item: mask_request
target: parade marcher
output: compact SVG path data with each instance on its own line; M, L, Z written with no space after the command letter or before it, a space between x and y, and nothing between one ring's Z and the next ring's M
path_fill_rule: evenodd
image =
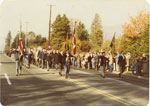
M41 66L42 60L42 51L43 50L39 49L38 54L38 65L41 69L42 64Z
M35 65L38 65L38 50L35 51L35 57L34 55L35 59Z
M116 71L119 72L119 67L118 62L120 54L119 52L118 52L115 58L116 66Z
M122 54L124 53L120 53L120 55L118 59L118 63L120 74L119 72L119 77L122 77L122 75L125 70L126 66L126 59L124 55Z
M43 48L41 54L41 59L42 63L41 64L41 68L44 69L45 59L45 50Z
M90 54L89 53L87 57L88 59L88 64L87 62L88 68L89 69L91 69L91 62L92 58Z
M133 61L131 67L132 74L136 74L134 73L136 70L136 63L137 62Z
M142 76L142 71L141 73L142 67L142 56L140 54L137 56L136 63L136 75Z
M144 54L143 53L142 64L143 73L146 73L144 74L148 73L149 67L148 68L149 64L149 61L148 56L147 56Z
M64 69L65 67L65 78L67 79L69 77L70 67L71 61L71 57L74 57L69 53L71 52L67 51L66 56L66 63Z
M130 53L127 53L126 57L126 61L127 65L126 63L127 71L129 71L130 67L130 60L131 56Z
M99 54L97 52L95 56L94 59L95 57L96 67L97 72L99 69Z
M33 54L30 48L28 50L28 66L30 69L30 65L32 61L32 58Z
M105 69L107 71L109 71L109 57L107 53L105 56L107 59Z
M21 51L17 50L16 51L16 60L15 58L16 62L16 76L20 75L21 74L22 66L23 58L23 54L19 52Z
M109 71L112 72L113 70L113 58L111 53L110 51L108 56L109 62Z
M77 57L77 67L80 68L81 68L81 55L80 53Z
M58 50L57 50L55 54L54 63L55 61L55 69L57 70L59 66L59 60L60 54Z
M52 54L52 61L51 59L52 64L52 68L55 68L55 58L56 54L55 56L55 50L52 50L51 56Z
M105 77L105 73L106 61L108 61L108 60L105 56L105 52L102 52L102 54L99 59L100 65L100 69L101 75L104 79Z
M93 57L92 55L92 61L91 59L92 64L92 68L95 69L96 67L95 57L94 59L95 55L95 53Z
M47 71L49 71L50 65L50 59L49 61L50 57L50 53L49 49L46 53L46 59Z
M62 51L60 56L61 56L60 66L60 70L59 75L62 76L62 71L63 69L66 70L66 54L63 52Z

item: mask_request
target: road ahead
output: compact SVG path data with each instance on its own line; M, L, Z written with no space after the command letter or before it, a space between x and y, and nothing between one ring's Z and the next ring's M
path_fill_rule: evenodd
M3 54L2 53L0 59L0 63L1 71L0 69L1 89L1 96L0 101L3 106L146 106L148 103L148 88L147 86L143 86L143 83L147 85L147 80L141 84L129 83L127 83L131 81L125 81L114 78L109 75L111 77L102 78L98 75L97 74L86 71L77 70L75 69L71 69L70 76L69 80L64 78L65 77L60 77L57 70L50 70L49 72L44 69L41 69L32 65L30 69L23 68L21 75L22 76L15 76L15 67L16 67L15 63L12 59L8 57Z

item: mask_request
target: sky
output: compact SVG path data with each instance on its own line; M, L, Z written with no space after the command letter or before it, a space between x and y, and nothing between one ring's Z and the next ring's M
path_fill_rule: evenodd
M11 31L12 37L13 39L18 32L20 27L20 21L22 24L22 29L24 32L29 31L27 32L32 31L36 33L36 34L40 34L44 37L48 37L49 7L48 5L50 4L54 5L52 9L52 23L54 22L57 15L59 14L63 15L64 13L70 19L75 19L79 20L84 23L86 28L89 32L90 34L90 27L94 18L95 14L98 13L100 17L102 24L104 35L104 39L107 40L111 40L113 36L114 32L116 32L116 36L118 37L122 35L122 26L125 22L129 23L129 17L131 16L135 16L141 11L148 11L149 9L149 5L147 1L145 0L0 0L0 41L0 47L1 51L4 48L5 44L5 40L9 30ZM28 22L28 24L25 23Z

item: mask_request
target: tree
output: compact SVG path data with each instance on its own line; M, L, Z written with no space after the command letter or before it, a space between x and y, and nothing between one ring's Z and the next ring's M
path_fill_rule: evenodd
M130 21L129 23L125 23L123 26L123 36L121 38L121 42L120 47L122 51L126 53L126 52L130 52L132 56L133 57L134 57L138 54L144 54L142 53L149 54L149 13L147 12L141 11L143 12L141 12L135 17L130 17Z
M76 31L76 35L78 39L82 41L87 40L89 40L89 36L88 32L85 28L85 25L83 23L79 22L79 24L77 26Z
M149 25L149 13L147 12L141 11L136 17L132 17L131 15L130 19L130 23L127 23L123 24L122 28L123 26L123 34L129 37L134 38L140 37L142 32L144 32L146 27Z
M5 43L6 43L5 48L10 48L11 44L11 40L12 38L10 30L7 35Z
M46 41L46 37L41 37L43 36L39 34L39 35L36 36L34 42L33 40L33 44L39 46L43 45Z
M26 41L27 45L26 43L27 47L28 47L32 46L36 37L36 34L35 33L31 31L32 32L30 32L26 35L27 39L26 37L27 43Z
M111 41L105 41L101 47L101 50L103 50L107 52L110 51L110 47Z
M22 43L24 48L25 46L25 33L23 32L21 32L21 36L20 35L20 33L17 33L15 38L14 39L13 43L11 44L12 48L18 48L19 44L19 38L20 36L23 40Z
M103 33L102 28L101 21L98 14L96 14L92 24L91 27L91 41L94 48L91 49L100 49L100 48L103 43Z
M52 42L55 43L56 49L60 49L62 45L63 41L64 43L66 38L67 33L69 37L71 36L70 32L70 28L69 21L65 14L61 17L60 13L56 18L56 19L53 24L52 27Z
M83 52L89 52L91 48L91 43L88 41L81 41L81 45L80 50Z
M94 33L97 28L100 29L102 29L101 21L99 15L96 13L93 21L91 27L91 32Z

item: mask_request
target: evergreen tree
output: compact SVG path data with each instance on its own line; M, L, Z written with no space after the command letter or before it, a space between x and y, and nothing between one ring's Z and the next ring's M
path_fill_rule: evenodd
M103 42L103 33L102 28L101 21L98 14L96 14L92 24L91 27L91 40L93 47L98 49L102 46Z
M91 32L94 33L97 28L100 29L102 29L101 21L99 15L97 14L95 14L95 16L91 26Z
M11 41L12 35L11 37L11 32L9 31L7 35L5 43L6 43L5 48L9 48L11 45Z
M82 41L87 40L89 40L89 36L88 32L85 28L84 24L80 22L79 23L79 24L76 29L76 35L78 39Z
M56 18L56 19L53 24L52 27L52 42L56 43L55 44L55 49L60 49L62 45L63 42L65 42L67 33L69 37L70 35L71 37L70 30L69 21L65 14L61 17L60 13Z

